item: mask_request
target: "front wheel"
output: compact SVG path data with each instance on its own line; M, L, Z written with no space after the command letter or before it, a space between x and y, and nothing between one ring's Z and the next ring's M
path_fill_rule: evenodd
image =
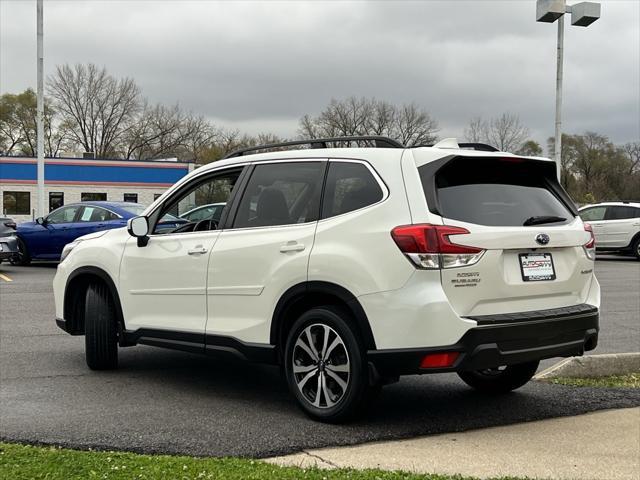
M87 290L85 300L85 345L86 363L91 370L117 369L118 363L117 322L114 306L106 286L102 284L93 284Z
M527 383L535 374L539 365L539 361L535 361L525 363L489 369L473 371L458 372L459 377L470 386L479 391L493 394L506 393L521 387Z
M304 411L313 418L327 422L337 422L344 421L352 417L365 405L369 392L367 369L363 349L356 335L349 325L349 316L343 310L330 306L324 306L306 311L294 324L288 335L285 353L285 372L289 388Z
M634 243L633 248L632 246L632 251L637 260L640 260L640 236Z

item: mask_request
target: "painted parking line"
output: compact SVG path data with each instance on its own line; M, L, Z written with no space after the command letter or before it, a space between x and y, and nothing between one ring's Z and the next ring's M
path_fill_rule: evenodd
M0 279L1 279L7 282L12 282L13 280L9 277L6 275L0 273Z

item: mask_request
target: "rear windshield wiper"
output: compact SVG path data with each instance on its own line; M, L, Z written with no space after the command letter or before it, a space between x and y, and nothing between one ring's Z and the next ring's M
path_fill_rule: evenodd
M566 220L566 217L552 216L532 216L524 221L523 226L527 226L543 224L561 222Z

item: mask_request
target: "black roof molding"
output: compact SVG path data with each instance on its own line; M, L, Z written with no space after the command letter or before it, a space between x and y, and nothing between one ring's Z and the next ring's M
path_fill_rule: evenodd
M458 147L461 149L467 149L479 151L494 152L498 152L498 149L490 145L482 143L458 143ZM423 145L417 145L411 148L424 147L434 147L436 144L427 144Z
M480 151L495 152L499 151L497 148L487 144L481 143L459 143L459 147L462 149L470 149Z

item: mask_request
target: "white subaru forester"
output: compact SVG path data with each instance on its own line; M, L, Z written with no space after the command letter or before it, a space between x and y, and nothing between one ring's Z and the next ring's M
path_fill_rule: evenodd
M341 421L356 413L372 393L401 375L455 372L470 386L486 392L508 392L529 382L543 358L579 355L596 347L599 327L600 288L594 274L595 241L590 227L582 222L573 203L556 179L556 164L549 159L514 156L481 144L459 144L450 138L432 147L406 148L385 137L352 137L281 143L279 152L258 153L274 146L249 148L196 170L168 190L139 217L131 219L127 228L87 235L66 246L54 282L57 324L71 335L85 335L87 365L92 369L110 369L118 366L118 348L142 344L221 356L232 354L251 361L282 365L292 393L306 413L323 421ZM171 232L155 230L165 213L177 215L212 203L226 203L220 218L191 222ZM298 145L312 148L281 149Z

